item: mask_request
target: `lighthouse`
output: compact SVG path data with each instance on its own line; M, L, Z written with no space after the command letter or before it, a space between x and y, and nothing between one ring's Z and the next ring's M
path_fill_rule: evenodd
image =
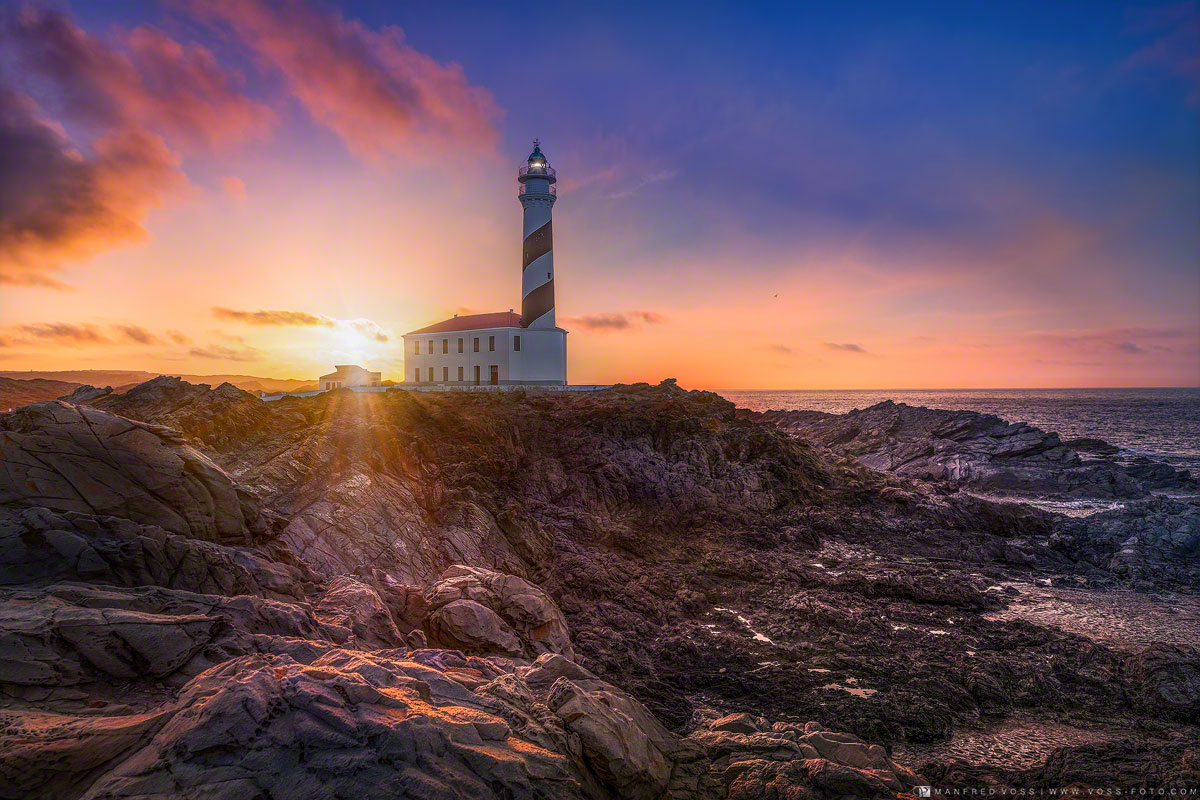
M566 387L566 331L556 325L555 310L552 211L556 198L556 174L542 151L538 140L534 140L534 148L518 171L519 197L523 210L521 290L520 314L513 310L456 316L405 334L405 385L423 388L528 387Z
M552 209L556 199L556 174L540 148L540 141L535 139L533 151L518 172L519 189L518 196L523 208L522 286L521 325L527 328L555 328Z

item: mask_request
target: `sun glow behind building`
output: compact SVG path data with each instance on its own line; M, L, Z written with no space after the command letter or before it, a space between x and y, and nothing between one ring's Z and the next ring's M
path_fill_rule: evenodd
M5 47L16 68L0 74L8 149L36 140L10 178L44 203L15 206L9 216L31 234L1 239L0 366L10 368L142 368L165 372L317 376L334 364L359 363L393 380L411 377L400 335L436 320L517 306L509 260L517 218L508 160L532 126L552 137L571 211L559 220L557 255L571 279L555 288L556 324L572 330L568 380L603 383L675 376L688 386L780 387L1194 385L1200 382L1200 208L1197 88L1185 65L1193 52L1194 6L1002 5L953 16L912 7L826 7L642 9L637 27L615 8L555 6L460 13L439 7L399 10L369 4L273 6L249 2L162 7L80 3L73 16L37 11L5 16ZM510 44L533 39L557 67L530 83L527 55ZM52 202L73 173L100 190L84 203ZM165 93L150 78L171 68L179 80ZM88 209L103 215L45 214L45 209Z

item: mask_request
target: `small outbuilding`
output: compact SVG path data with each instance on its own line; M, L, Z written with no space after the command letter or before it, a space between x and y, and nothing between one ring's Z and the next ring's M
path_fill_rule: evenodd
M320 377L319 386L322 391L353 387L378 387L382 385L382 379L381 372L371 372L357 365L337 365L334 372Z

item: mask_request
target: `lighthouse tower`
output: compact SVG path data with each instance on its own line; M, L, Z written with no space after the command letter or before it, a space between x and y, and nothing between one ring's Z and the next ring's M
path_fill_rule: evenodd
M552 208L556 200L556 174L541 151L539 140L534 140L534 147L525 165L519 169L518 180L520 186L518 196L524 210L523 229L521 326L525 328L556 328L554 290Z
M556 326L552 243L551 210L556 200L556 176L535 139L533 151L518 172L519 198L524 209L521 314L513 310L456 316L405 334L405 385L424 389L427 384L443 387L527 386L558 387L567 386L566 347L567 331Z

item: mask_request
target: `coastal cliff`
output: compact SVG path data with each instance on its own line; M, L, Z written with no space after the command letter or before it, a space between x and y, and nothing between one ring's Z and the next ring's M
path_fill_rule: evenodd
M0 415L0 635L1 797L329 796L670 798L903 796L917 785L1046 780L1112 785L1152 765L1153 780L1196 781L1200 659L1187 625L1150 632L1139 642L1090 636L1053 617L1053 601L1068 583L1126 592L1137 576L1112 560L1125 548L1117 523L1081 523L1028 508L937 491L922 482L874 470L761 419L748 419L716 394L643 384L594 393L329 393L267 404L227 383L214 389L161 377L123 393L75 394L84 404L51 400ZM960 733L1050 721L1060 726L1039 759L956 757ZM1182 566L1150 587L1195 588L1187 551L1163 550ZM1101 720L1125 735L1088 736ZM1181 516L1161 507L1155 525Z

